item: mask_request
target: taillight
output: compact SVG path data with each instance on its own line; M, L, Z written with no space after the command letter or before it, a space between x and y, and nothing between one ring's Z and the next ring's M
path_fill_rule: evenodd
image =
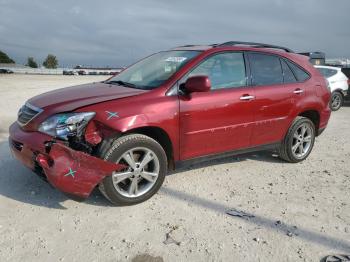
M328 91L331 93L331 89L329 81L326 79L327 86L326 84L326 86Z
M350 87L350 79L348 79L347 82Z

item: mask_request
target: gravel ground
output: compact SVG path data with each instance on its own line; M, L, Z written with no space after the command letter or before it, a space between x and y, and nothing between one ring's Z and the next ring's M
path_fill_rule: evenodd
M10 75L0 77L0 94L2 99L0 111L0 261L284 261L317 261L329 254L350 254L350 132L349 105L332 114L328 128L316 141L313 151L307 160L298 164L290 164L283 162L268 152L242 155L193 166L168 176L160 192L146 202L132 207L112 207L96 190L87 201L81 203L70 200L37 177L11 157L6 139L9 124L15 120L17 111L27 98L54 88L81 83L102 80L106 77ZM225 212L232 209L241 216L230 216Z

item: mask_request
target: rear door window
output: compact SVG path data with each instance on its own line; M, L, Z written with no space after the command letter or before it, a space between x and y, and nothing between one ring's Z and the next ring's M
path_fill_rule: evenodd
M250 65L252 76L252 84L256 86L268 85L279 84L283 83L283 74L281 65L279 57L271 55L255 53L249 53L249 57Z

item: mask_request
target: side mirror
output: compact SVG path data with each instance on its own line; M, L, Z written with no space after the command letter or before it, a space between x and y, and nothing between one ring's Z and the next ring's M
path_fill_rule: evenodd
M205 92L209 91L211 87L211 83L209 78L207 77L209 76L199 75L197 76L193 76L188 78L186 81L184 86L186 91L189 93L198 92Z

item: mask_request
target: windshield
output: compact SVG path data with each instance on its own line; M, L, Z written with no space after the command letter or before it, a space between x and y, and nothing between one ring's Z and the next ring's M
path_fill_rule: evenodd
M116 76L110 79L107 83L113 84L114 83L130 87L148 90L153 89L159 86L169 79L172 75L176 72L189 61L200 53L200 51L165 51L154 54L140 61L126 69Z

